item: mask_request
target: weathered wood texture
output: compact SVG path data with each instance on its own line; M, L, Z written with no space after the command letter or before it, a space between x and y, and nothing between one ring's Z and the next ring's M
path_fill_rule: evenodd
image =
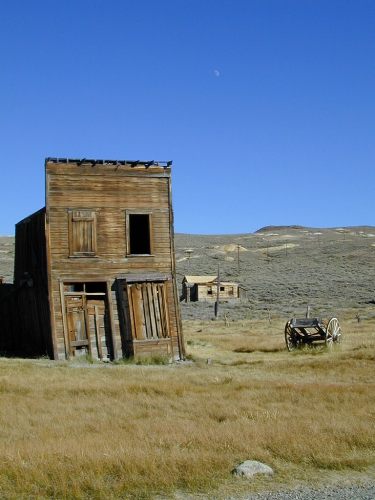
M227 282L221 281L219 284L216 279L212 279L209 281L203 281L204 276L197 276L195 282L190 280L195 277L184 277L182 284L182 300L191 301L216 301L219 288L219 299L225 301L237 300L240 296L239 292L240 288L238 283L232 282Z
M216 283L212 284L198 284L196 294L196 300L201 301L216 301L217 293L217 284ZM238 291L238 285L234 283L220 283L220 289L219 294L220 300L231 300L238 299L239 296Z
M45 228L45 210L42 209L17 224L16 229L15 263L14 272L14 284L10 292L0 300L0 309L1 349L8 354L24 354L30 356L45 355L54 356L50 324L50 315L48 299L47 268Z
M45 226L45 207L16 224L15 252L14 275L14 284L19 287L29 276L33 281L33 285L42 288L47 291L48 287L47 278L47 256Z
M99 359L114 359L127 355L143 356L164 355L175 359L184 357L184 348L177 296L173 235L173 215L171 203L170 168L149 162L141 164L120 162L63 160L47 159L45 164L46 172L46 207L16 225L15 282L12 291L1 284L0 303L0 349L20 354L37 355L46 353L54 359L63 359L86 354Z
M158 167L139 167L103 165L81 165L66 163L46 162L46 197L47 231L49 247L49 284L50 302L53 318L52 326L58 358L63 358L72 354L66 329L72 329L72 314L67 318L67 308L65 292L61 292L61 283L110 283L110 291L106 294L107 326L107 340L104 346L97 343L95 349L90 347L90 354L100 357L100 348L116 357L132 354L167 353L176 358L184 357L176 292L173 247L173 224L170 194L170 169ZM124 312L124 307L132 307L133 287L125 287L125 295L130 294L130 301L123 298L124 288L119 292L118 280L137 273L147 276L163 273L171 277L163 285L138 286L145 292L134 308ZM142 254L131 254L130 249L139 247L129 244L130 233L129 220L133 214L138 214L143 227L149 231L149 245L140 246ZM76 311L76 322L81 332L85 323L85 335L93 336L88 309L82 305L83 311ZM139 324L133 322L135 311L143 311L149 334L139 340ZM161 314L153 295L158 286L162 286L164 300ZM158 331L168 332L168 340L154 335ZM93 345L90 339L80 339L89 346ZM164 330L158 330L157 322L163 322Z

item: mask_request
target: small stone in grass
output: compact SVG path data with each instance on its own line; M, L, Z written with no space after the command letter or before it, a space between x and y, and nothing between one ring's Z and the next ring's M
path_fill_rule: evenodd
M257 461L251 460L247 460L240 464L232 470L232 474L236 476L242 477L246 477L250 478L257 474L261 474L272 475L274 472L272 468L267 465Z

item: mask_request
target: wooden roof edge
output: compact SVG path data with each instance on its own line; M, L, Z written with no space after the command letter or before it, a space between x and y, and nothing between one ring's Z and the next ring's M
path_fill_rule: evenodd
M217 275L184 275L183 280L190 283L207 283L212 282L217 279Z
M204 285L215 284L217 283L217 276L211 275L206 276L204 275L185 275L183 278L183 282L194 284ZM236 285L240 286L241 285L237 282L231 281L220 280L220 283L224 285Z
M76 159L70 158L50 157L46 157L45 160L45 164L50 163L74 163L80 166L84 164L99 165L120 165L133 167L140 166L144 166L145 168L154 167L168 168L172 166L173 161L171 160L164 161L158 160L149 160L145 161L141 160L120 160L98 159L90 159L86 158Z
M147 273L130 273L120 274L115 278L119 281L124 281L130 283L139 282L167 281L172 279L172 275L169 273L159 273L149 272Z

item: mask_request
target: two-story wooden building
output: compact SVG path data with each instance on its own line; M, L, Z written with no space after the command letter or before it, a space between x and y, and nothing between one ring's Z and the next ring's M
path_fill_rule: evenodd
M163 355L175 360L185 357L175 277L173 218L171 198L171 162L154 162L48 158L45 162L46 186L46 204L44 208L16 224L16 238L14 292L0 302L0 318L8 317L0 335L13 337L0 343L14 351L35 355L47 353L52 359L64 359L86 354L99 359L116 359L126 356L144 356Z

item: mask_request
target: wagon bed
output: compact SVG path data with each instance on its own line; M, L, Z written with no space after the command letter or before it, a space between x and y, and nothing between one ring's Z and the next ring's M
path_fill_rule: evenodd
M333 343L339 342L341 339L341 328L337 318L334 317L328 320L323 320L319 318L293 318L288 321L285 326L285 340L288 351L292 351L305 345L310 345L314 343L319 343L324 344L328 347L332 347Z

